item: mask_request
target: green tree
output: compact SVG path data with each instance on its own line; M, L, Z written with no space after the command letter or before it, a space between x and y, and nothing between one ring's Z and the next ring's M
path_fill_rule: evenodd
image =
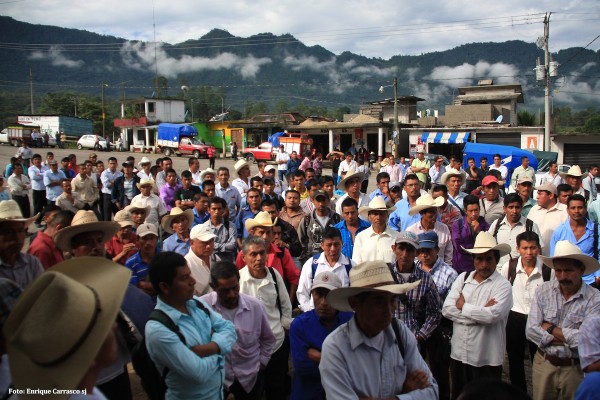
M347 106L343 106L338 108L333 112L332 117L338 120L339 121L343 121L343 118L344 114L351 114L352 110Z
M275 112L278 113L288 112L290 111L290 107L287 101L282 99L277 102L274 107Z
M596 114L585 121L584 127L584 131L588 133L600 133L600 114Z
M526 110L523 110L518 112L518 125L521 126L535 126L537 122L537 118L536 118L535 114L532 113Z

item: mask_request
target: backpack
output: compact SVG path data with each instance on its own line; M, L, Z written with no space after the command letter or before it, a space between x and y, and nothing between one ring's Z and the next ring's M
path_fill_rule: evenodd
M312 260L311 269L312 273L311 278L311 287L312 285L312 281L313 281L316 274L317 267L318 265L318 259L322 253L319 253L312 256ZM351 269L353 264L349 263L344 265L346 271L349 277L350 268Z
M533 230L533 221L529 219L526 219L525 227L525 231L530 232ZM499 218L497 221L496 219L496 224L493 235L494 238L497 239L497 235L500 228L501 222L501 221Z
M507 278L512 286L516 277L516 269L518 261L518 257L513 259L511 258L508 265L508 274ZM542 273L543 281L546 282L550 280L551 274L551 269L543 263L542 268Z
M145 335L136 345L131 353L132 363L136 373L140 377L142 386L150 400L164 400L167 388L165 380L170 368L166 367L161 373L152 359L149 354L146 345ZM160 310L155 309L150 313L149 320L155 321L159 322L175 333L184 344L186 344L185 338L179 328L167 314ZM210 317L210 311L200 301L195 300L196 305Z

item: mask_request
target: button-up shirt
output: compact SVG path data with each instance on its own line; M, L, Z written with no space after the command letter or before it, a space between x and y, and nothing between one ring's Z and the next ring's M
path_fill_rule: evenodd
M348 258L352 258L354 245L354 240L358 234L371 226L369 222L359 218L359 225L355 233L354 238L347 226L346 221L343 220L333 226L340 231L342 238L342 254Z
M189 237L185 240L180 238L177 233L172 233L168 238L163 241L162 247L163 251L173 251L178 253L184 256L187 254L190 249L191 245L191 241Z
M303 220L306 215L300 207L297 211L293 211L285 206L280 212L279 217L280 218L285 221L292 225L294 229L298 230L300 224Z
M56 182L60 183L62 179L67 179L67 178L63 171L59 170L55 173L50 169L44 173L44 183L46 187L46 198L51 201L55 201L58 196L63 192L61 185L49 186L52 183L56 183Z
M340 163L340 165L338 171L338 175L343 178L348 171L356 171L359 165L355 162L357 161L351 160L349 164L345 159Z
M527 217L529 219L536 223L539 229L541 234L540 238L543 246L542 250L542 254L546 256L550 255L550 241L555 229L561 224L568 220L567 205L557 202L555 205L547 209L537 205L532 207Z
M118 178L124 174L120 171L116 170L113 173L110 169L106 169L102 172L101 177L102 189L102 193L107 194L111 196L114 182ZM113 180L113 183L109 182Z
M376 197L383 197L384 201L386 201L390 200L390 197L384 194L383 193L380 188L377 188L369 194L369 199L371 200L375 198Z
M147 277L149 265L145 262L143 260L139 251L135 253L135 254L128 258L124 266L128 268L132 271L132 275L130 280L130 284L137 286L139 282L143 280ZM157 247L156 252L157 253L160 251Z
M240 207L241 201L241 197L237 189L230 185L225 188L223 188L219 182L215 186L215 195L224 199L228 205L229 213L229 218L233 221L237 215L237 211Z
M72 197L74 201L72 202L68 199L67 195L64 191L55 199L55 204L61 208L61 209L71 211L75 213L85 207L85 203L81 199L78 192L71 192Z
M531 198L528 198L527 202L523 203L522 212L521 211L522 216L527 217L529 217L528 216L530 212L533 207L537 206L537 201Z
M119 237L118 235L113 235L109 241L105 244L105 248L107 253L111 258L115 257L123 251L124 245L123 241ZM117 263L124 265L128 258L134 255L138 250L137 246L128 252L125 257L121 258ZM136 244L136 234L133 232L131 232L128 239L128 243Z
M588 215L591 220L597 223L600 222L600 199L597 199L590 203L588 207ZM566 207L564 204L563 207L564 205L566 209Z
M475 272L470 273L465 283L465 273L461 274L455 281L444 303L442 310L442 315L453 321L453 333L451 343L451 357L456 360L475 367L488 366L501 366L503 362L506 348L506 336L505 329L508 316L513 304L512 299L512 287L508 281L495 270L490 277L479 283L473 278ZM456 303L462 292L465 302L461 310L456 307ZM496 305L485 307L486 303L492 298L496 300Z
M250 274L247 265L239 271L240 275L240 293L244 293L260 300L265 307L270 327L276 339L276 342L273 348L273 352L277 351L283 343L285 336L284 329L289 329L292 319L292 309L290 300L283 280L280 274L276 270L272 270L277 280L278 293L276 290L272 275L268 270L264 278L255 278ZM277 297L279 297L281 308L281 313L277 305Z
M588 196L589 202L590 202L596 199L598 194L595 183L595 177L588 173L588 175L584 177L582 177L582 186L587 193L589 197Z
M448 202L455 207L458 207L459 209L464 211L464 199L467 195L467 194L461 191L455 197L448 193Z
M430 167L430 161L426 157L422 160L415 158L412 162L411 167L414 169L423 168L427 168L428 171ZM416 174L420 182L426 182L426 178L427 172L418 172L414 174Z
M44 231L39 231L26 252L36 257L42 264L45 270L63 261L64 259L63 253L57 248L52 238L47 235Z
M336 202L336 206L335 210L337 214L342 215L342 207L341 205L346 198L350 196L346 193L340 197ZM369 202L370 201L368 196L364 193L360 192L359 195L358 206L359 208L363 206L368 206Z
M515 188L515 190L517 186L517 182L521 179L526 177L531 178L535 183L535 170L530 166L524 169L522 165L514 169L512 176L511 177L511 187Z
M434 164L429 170L429 175L431 179L431 183L434 184L440 184L441 182L441 176L446 172L446 168L445 167L440 165L439 170Z
M324 341L319 369L321 374L321 379L327 398L338 400L353 400L361 396L367 396L377 398L393 398L421 400L438 398L438 386L432 376L428 366L420 355L414 335L403 323L399 322L400 339L403 343L404 355L401 356L393 329L391 324L373 338L369 338L358 328L355 317L347 323L341 326L328 336ZM424 389L418 390L402 395L404 382L408 374L416 370L423 370L428 376L429 386Z
M447 296L450 290L453 283L456 279L458 277L458 273L450 266L443 261L439 256L436 261L429 271L429 274L435 284L439 294L441 302L443 302ZM418 268L423 269L420 261L416 260L415 264Z
M249 234L247 230L245 225L245 221L249 219L253 219L257 215L260 210L253 211L250 207L251 206L247 206L241 209L236 218L236 227L237 237L240 239L245 239Z
M210 216L210 215L207 210L202 214L199 213L196 208L193 208L194 220L192 227L192 228L197 225L202 224L209 220Z
M325 254L321 253L320 255L309 258L302 267L299 280L297 292L297 296L300 309L305 312L314 309L314 305L311 292L313 281L315 276L322 272L329 271L334 273L340 278L343 287L348 287L350 284L348 273L346 269L347 265L355 266L357 264L342 254L332 267L327 260ZM313 274L312 264L316 264L315 274Z
M225 387L229 388L234 381L238 382L247 393L251 392L255 384L260 368L268 364L276 340L270 328L264 307L261 302L250 296L240 293L238 307L232 310L226 309L219 303L216 291L205 295L201 298L225 318L234 324L237 335L237 340L230 354L225 357ZM228 317L232 314L234 315L233 320Z
M420 212L410 217L409 213L410 205L407 198L403 198L395 204L396 210L391 213L388 220L389 226L392 230L399 231L404 231L410 226L420 221L421 217Z
M391 263L395 261L395 256L392 249L392 244L394 244L397 233L388 227L380 234L376 233L371 226L369 227L355 237L354 249L353 250L352 260L359 264L366 261L383 261L387 263Z
M594 223L588 219L587 221L584 234L577 240L570 226L570 219L569 219L557 227L554 232L550 241L550 255L553 256L556 243L561 240L566 240L573 244L577 245L581 250L583 254L594 257L594 251L593 247L594 241ZM600 270L583 276L583 279L588 285L594 283L595 277L600 277ZM598 245L598 253L600 259L600 242Z
M210 280L210 267L199 257L195 254L191 248L190 248L189 252L184 256L191 271L192 276L196 282L195 287L195 296L202 296L213 291L209 284Z
M248 182L240 178L236 178L231 182L231 186L235 188L239 193L242 199L246 197L246 193L250 188L251 187L248 183Z
M225 373L224 356L230 353L237 337L233 323L222 318L220 314L210 311L210 317L198 307L193 299L187 301L186 306L188 313L183 313L165 303L159 296L156 309L163 311L179 328L186 341L185 345L176 334L160 322L151 320L146 323L145 333L148 352L160 372L169 367L169 372L166 376L165 381L167 388L165 399L169 400L184 399L223 399L223 384ZM206 357L200 357L191 350L193 346L215 342L220 350L220 354L213 355Z
M30 254L24 253L20 253L17 257L14 265L7 265L4 261L0 259L0 276L11 280L17 283L21 288L25 288L36 278L44 272L44 268L38 258Z
M491 224L496 220L503 217L505 215L503 207L503 200L500 196L497 200L491 202L486 199L480 199L480 215L483 216L488 223Z
M502 180L506 181L508 174L508 169L506 166L502 165L501 165L497 167L495 166L497 165L493 164L489 167L489 170L497 170L499 171L501 176L501 180Z
M459 273L473 271L474 267L473 259L473 255L463 250L462 247L469 249L473 248L476 236L480 232L489 230L489 225L481 215L478 220L479 224L479 232L474 232L471 226L467 221L467 217L464 217L454 222L451 229L451 237L453 248L453 258L452 267Z
M210 219L203 224L208 227L212 233L216 235L214 243L214 250L211 256L211 262L224 261L234 262L238 248L237 243L237 236L235 227L232 222L227 221L227 225L223 222L217 226L213 225Z
M98 199L99 195L98 189L97 185L96 180L89 176L83 178L81 174L78 174L71 182L71 187L73 192L77 192L82 200L90 206Z
M35 165L31 165L28 169L28 174L32 185L32 189L38 191L45 191L46 187L43 180L45 171L49 170L49 168L44 166L40 168L36 167Z
M18 176L14 174L10 175L7 181L10 192L12 196L27 196L29 191L31 188L31 184L29 179L26 175L22 174Z
M528 339L537 345L541 350L550 355L562 358L578 358L578 346L580 342L579 331L580 326L586 316L600 313L600 291L583 284L578 291L566 301L560 290L559 282L555 279L542 284L537 290L533 298L527 323L526 334ZM565 340L563 345L550 345L555 337L541 327L543 322L549 322L561 328Z
M523 267L521 257L519 257L517 261L516 272L514 279L512 290L513 298L513 306L511 310L518 313L528 315L530 311L531 303L535 293L536 289L544 283L542 272L542 266L543 264L540 258L537 258L535 266L530 275L528 276ZM508 261L502 266L501 273L502 276L508 279L509 270Z
M390 164L380 169L380 172L387 172L390 176L390 182L400 182L403 180L403 176L405 173L402 168L403 167L399 164Z
M435 221L433 230L438 236L438 240L439 254L443 259L446 264L452 265L453 253L453 248L451 238L450 231L446 225L438 221ZM411 232L418 236L419 235L428 231L423 228L421 221L419 221L406 229L406 231Z
M510 245L511 249L511 253L502 257L498 263L498 268L499 272L504 264L511 258L516 258L520 256L517 250L517 244L516 237L521 233L525 232L527 218L521 216L520 220L511 226L506 217L497 220L491 224L488 230L490 234L494 235L498 243L505 243ZM532 232L536 233L540 238L541 236L539 229L535 223L532 224ZM494 234L499 223L499 227L495 235Z
M146 217L144 222L154 225L158 225L161 217L167 213L164 205L162 201L159 197L152 193L151 192L150 196L145 196L142 194L137 195L132 199L132 203L138 203L144 207L150 206L150 211Z
M539 184L541 185L545 183L550 183L556 186L557 187L562 183L562 179L559 173L558 172L554 175L552 175L549 171L542 175L542 176L541 180Z
M174 206L175 208L175 195L176 191L180 189L182 185L176 184L172 186L167 183L160 188L160 197L164 204L167 211L169 213Z

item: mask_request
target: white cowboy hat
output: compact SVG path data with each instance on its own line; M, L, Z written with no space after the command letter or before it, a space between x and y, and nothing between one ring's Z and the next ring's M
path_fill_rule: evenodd
M250 167L250 165L246 160L242 159L239 159L234 166L234 168L238 174L240 170L245 167Z
M144 156L137 164L139 170L143 169L142 165L145 164L151 163L151 161L148 157Z
M96 357L115 321L131 277L131 270L101 257L82 257L61 262L44 273L28 286L18 300L4 326L4 335L6 339L13 385L15 389L35 388L48 390L57 389L75 389ZM66 399L70 394L52 397Z
M431 194L427 193L419 197L416 201L415 205L409 209L409 216L413 216L417 214L421 211L430 208L437 208L443 206L445 199L441 196L434 199Z
M452 176L459 176L462 180L464 182L466 178L466 172L464 171L460 171L454 168L447 168L445 173L442 176L440 180L441 184L446 185L447 180Z
M367 177L364 173L351 170L346 172L346 174L344 178L338 183L337 188L341 190L346 190L346 183L348 180L355 179L359 179L359 182L361 182Z
M387 211L388 215L396 209L394 205L390 208L387 208L385 201L382 196L376 196L369 202L368 206L363 206L358 209L359 215L364 219L368 219L368 213L371 211Z
M510 253L511 249L510 245L505 243L501 244L497 244L496 239L489 232L481 231L477 236L475 240L473 248L468 249L462 246L461 247L463 250L471 254L482 254L491 251L495 250L500 252L500 257L501 257Z
M563 178L567 177L565 176L581 177L585 175L582 171L579 165L574 165L569 168L567 172L560 172L559 175Z
M131 214L136 210L144 210L147 217L151 210L151 208L148 204L148 206L144 206L143 204L136 201L134 201L123 209Z
M199 179L203 182L207 174L212 174L216 177L217 174L215 170L211 168L207 168L200 173Z
M412 283L402 284L395 283L391 272L387 264L383 261L368 261L357 265L349 270L350 287L345 287L332 290L327 296L327 300L332 307L340 311L353 311L348 301L350 297L366 292L387 292L398 295L405 293L419 286L420 280Z
M171 226L173 220L178 217L182 215L186 217L189 223L189 227L191 228L193 224L194 220L194 215L192 209L183 210L179 207L173 207L170 212L170 213L164 216L161 221L161 225L166 232L171 234L175 232L174 231Z
M600 268L600 264L597 260L590 256L583 254L580 248L566 240L557 241L554 252L554 256L550 257L544 256L539 256L543 263L551 268L554 268L554 260L559 259L571 259L579 261L583 263L585 267L584 275L592 274L593 273Z
M260 211L262 212L258 212L254 218L250 218L245 221L245 226L247 231L249 231L253 228L259 226L272 227L274 223L271 218L269 213L265 211Z
M29 226L37 217L38 217L39 213L29 218L24 218L17 202L13 200L5 200L0 202L0 222L7 221L25 222L25 227Z
M126 210L120 210L115 214L114 218L114 222L117 222L120 226L122 228L128 226L133 227L134 225L130 212Z
M114 235L119 231L120 227L118 223L110 221L99 221L95 213L90 210L89 211L81 210L74 215L71 225L58 231L54 237L54 241L57 247L63 251L70 251L72 248L71 242L72 238L81 233L99 231L104 234L103 243L106 243Z
M153 179L143 178L145 179L141 179L136 185L138 189L141 189L142 186L149 185L154 186L155 182Z

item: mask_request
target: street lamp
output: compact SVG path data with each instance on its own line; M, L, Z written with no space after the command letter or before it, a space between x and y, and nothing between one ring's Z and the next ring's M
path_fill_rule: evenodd
M399 142L398 119L398 102L397 89L398 85L397 78L395 77L392 85L380 86L379 90L380 94L384 92L384 88L388 87L393 86L394 94L394 115L393 128L394 132L393 135L395 147L394 153L396 158L399 157Z
M106 120L105 108L104 95L105 87L108 87L108 84L102 82L101 87L101 91L102 111L102 129L103 137L105 137L105 118Z

